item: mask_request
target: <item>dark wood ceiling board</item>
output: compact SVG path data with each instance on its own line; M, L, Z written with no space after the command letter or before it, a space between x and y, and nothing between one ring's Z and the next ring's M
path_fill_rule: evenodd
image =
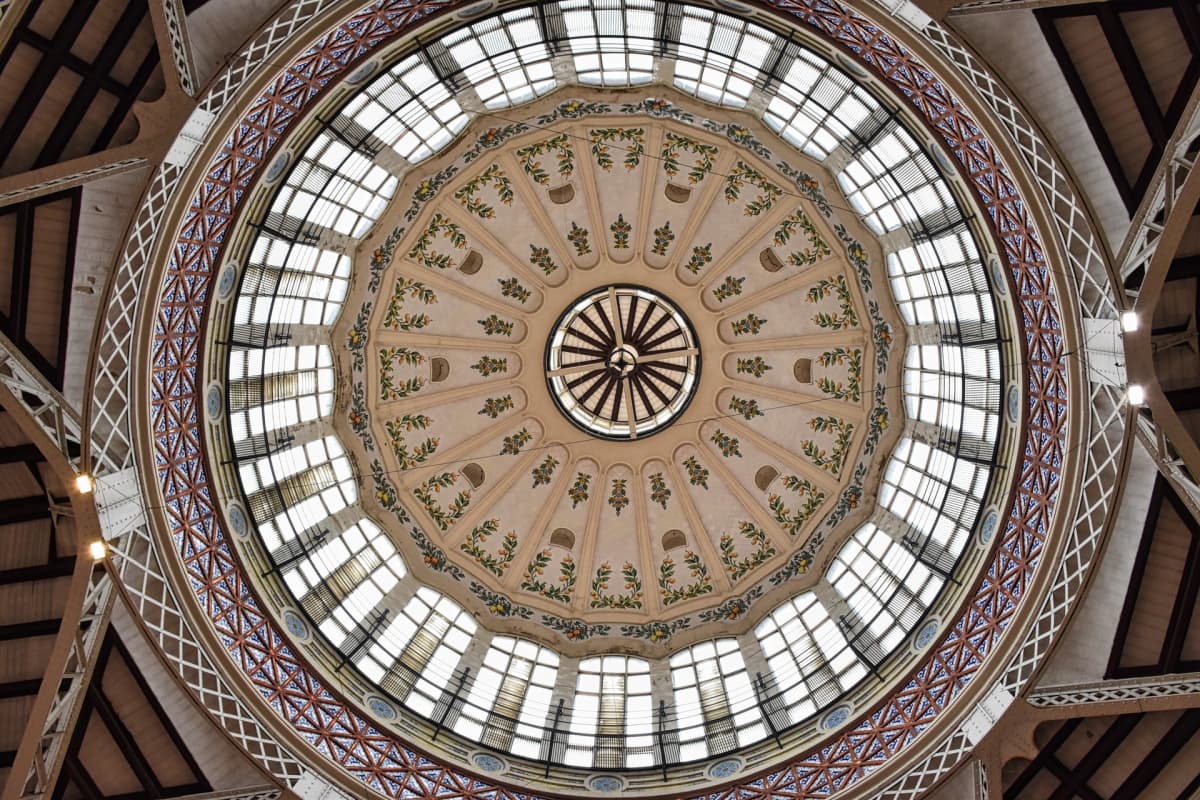
M32 639L0 641L0 682L10 682L28 679L40 679L43 675L53 649L54 641L53 637L40 637Z
M51 519L51 513L49 507L50 500L43 494L30 494L0 500L0 526L36 520Z
M1045 36L1130 214L1136 209L1154 173L1169 138L1200 75L1200 26L1191 0L1135 2L1122 1L1043 7L1035 12Z
M103 800L104 796L101 790L77 759L68 759L64 763L59 786L61 788L54 794L54 800Z
M0 698L0 751L16 750L33 706L35 697L31 695Z
M1166 280L1170 282L1200 278L1200 254L1190 254L1176 257L1171 263Z
M1078 797L1084 800L1105 800L1086 784L1086 780L1054 758L1050 758L1046 765L1046 769L1058 779L1060 785L1053 793L1047 796L1056 800L1067 800Z
M1130 771L1123 782L1106 796L1111 800L1130 800L1159 798L1192 797L1189 786L1195 784L1200 772L1200 709L1191 709L1177 715L1161 715L1165 720L1174 717L1173 724L1154 742L1136 768Z
M55 559L47 562L26 566L0 570L0 586L33 581L52 580L71 576L74 570L76 556L70 556Z
M70 5L70 10L51 38L51 50L42 56L20 95L0 127L0 156L4 157L0 172L10 174L28 169L32 164L32 158L17 158L17 146L23 134L34 135L38 126L49 127L51 123L45 120L58 119L50 106L45 107L40 116L37 109L48 102L65 106L70 97L61 97L61 92L50 93L56 81L74 80L76 86L82 79L82 74L61 72L61 58L57 54L66 53L85 24L97 0L81 0ZM19 30L13 37L19 42Z
M0 214L0 243L14 243L9 245L0 244L0 314L6 317L12 312L10 307L12 277L16 267L17 252L15 245L18 235L18 228L21 218L16 214Z
M5 446L0 444L0 464L33 463L45 462L45 458L38 447L31 442Z
M0 50L0 120L8 118L21 97L21 90L32 77L41 60L42 54L38 49L13 35L6 46Z
M88 698L94 709L93 725L100 723L103 728L94 735L90 730L85 736L79 752L79 759L106 796L141 792L151 797L162 797L162 786L144 753L133 738L124 722L112 707L106 696L93 681L88 688ZM123 761L127 769L114 769L118 761Z
M1172 7L1120 13L1120 21L1148 81L1150 89L1160 113L1165 114L1170 106L1191 59L1179 55L1189 51L1189 44L1185 32L1177 23L1176 10Z
M25 463L0 464L0 502L16 497L23 497L43 493L42 485Z
M1143 98L1139 104L1137 92L1127 81L1126 72L1133 70L1123 66L1119 56L1114 50L1099 15L1061 18L1055 22L1085 94L1084 101L1092 105L1103 136L1107 139L1121 167L1121 176L1128 185L1132 186L1153 148L1154 140L1142 120L1141 107L1153 107L1153 97ZM1161 119L1161 115L1154 106L1156 115Z
M34 620L57 620L61 617L71 582L69 578L8 585L0 585L0 625L22 624ZM16 633L9 633L7 638L12 638ZM5 638L5 634L0 633L0 638Z
M1097 9L1097 16L1105 39L1116 60L1118 67L1152 141L1161 146L1165 145L1170 133L1167 128L1162 109L1157 102L1155 93L1142 63L1141 56L1135 49L1132 40L1125 28L1125 23L1110 2ZM1167 18L1174 19L1168 13Z
M54 202L38 205L35 215L35 231L39 245L32 254L32 268L26 291L26 311L22 339L57 366L62 364L65 334L62 318L69 302L69 292L64 296L64 287L69 286L73 275L75 247L80 209L80 197L77 191ZM60 232L56 245L47 246L54 239L41 235L43 228L48 232Z
M1200 592L1200 527L1176 494L1170 493L1167 498L1169 502L1169 509L1164 509L1164 514L1175 518L1191 534L1187 552L1181 567L1182 571L1175 600L1170 612L1168 629L1165 637L1159 662L1165 672L1179 672L1192 666L1183 658L1184 647L1193 628L1200 629L1200 625L1193 625L1193 614Z
M53 617L0 624L0 641L16 641L40 637L51 637L56 635L61 625L61 618Z
M51 519L47 518L6 525L0 530L0 574L14 570L34 568L64 557L72 556L75 551L63 552L63 543L54 528ZM71 541L75 540L72 532Z
M0 445L4 446L29 443L31 441L25 432L11 414L0 407Z
M75 725L71 732L63 759L63 765L58 781L51 794L51 800L64 800L67 796L74 797L81 796L93 800L101 795L99 790L80 765L77 757L81 743L87 731L93 712L90 702L85 693L82 705L77 716Z
M0 218L15 218L15 237L10 243L0 242L0 248L10 247L12 268L8 272L8 312L0 315L0 328L21 350L52 384L61 386L61 366L65 360L71 291L83 192L78 187L0 209Z
M113 629L109 627L99 652L92 680L86 689L78 722L64 757L64 769L51 798L92 797L128 800L153 800L191 795L211 791L211 785L202 778L186 751L178 751L183 742L157 703ZM146 726L147 719L158 725L160 735L154 735L153 725Z
M1019 758L1003 770L1006 800L1068 800L1072 798L1094 798L1098 800L1167 800L1178 797L1182 800L1200 769L1200 708L1066 720L1048 737L1040 727L1034 735L1039 747L1037 757L1027 762Z
M140 4L145 10L141 23L133 31L129 38L127 47L118 57L110 71L111 77L126 85L141 84L137 76L148 56L155 54L154 62L157 63L156 49L157 45L152 22L145 0L141 0Z
M1034 732L1034 740L1038 747L1038 755L1020 771L1005 788L1004 796L1005 800L1014 800L1023 796L1026 790L1031 788L1061 745L1068 739L1081 723L1080 718L1046 723L1039 726ZM1041 792L1027 796L1045 796Z
M0 682L0 699L7 699L23 697L30 697L36 695L41 687L42 678L29 678L23 680Z
M135 102L142 98L143 93L151 78L157 76L160 81L162 72L156 50L151 50L143 59L136 72L130 88L117 96L105 123L94 136L89 152L98 152L115 143L128 143L135 139L140 130L137 118L130 113Z
M1179 655L1180 663L1200 665L1200 619L1200 593L1193 597L1191 605L1186 614L1190 623L1182 644Z
M1187 554L1191 537L1168 502L1164 503L1152 536L1151 547L1144 577L1137 589L1136 604L1120 665L1120 673L1125 674L1136 668L1154 667L1158 664L1170 621L1168 612L1173 606L1183 574L1182 566ZM1165 490L1165 499L1171 495L1169 486Z
M1165 502L1165 494L1168 484L1160 474L1155 482L1133 565L1131 571L1129 582L1104 676L1109 679L1116 677L1122 668L1129 630L1136 610L1139 592L1143 583L1154 537L1153 533Z
M99 76L110 75L117 61L129 47L137 28L147 21L148 12L145 0L130 0L93 58L84 58L91 63L91 67L63 112L56 121L52 134L46 140L34 163L35 167L45 166L61 160L64 156L81 155L88 151L64 153L69 142L75 137L93 137L107 125L112 110L103 115L103 123L89 113L103 88ZM127 86L120 94L128 96L130 105L140 93L141 87ZM107 147L108 141L96 141L97 149ZM113 98L113 109L117 107L117 98Z
M5 86L24 86L15 96L0 98L0 174L10 175L101 150L133 139L138 129L130 110L151 79L161 71L147 0L58 0L41 4L59 9L58 20L49 15L37 26L19 25L0 59L0 78ZM37 64L29 69L30 50ZM13 85L14 78L25 78Z
M1200 770L1198 770L1194 778L1176 795L1175 800L1194 800L1200 792ZM1200 737L1194 737L1192 744L1200 743ZM1200 763L1198 759L1195 763Z
M1058 749L1048 764L1062 785L1048 796L1049 800L1068 800L1076 795L1088 798L1102 798L1102 794L1091 784L1097 772L1126 741L1141 720L1141 714L1117 717L1093 717L1085 721Z
M19 32L21 46L27 46L34 49L38 53L45 55L54 53L54 46L51 40L29 31L25 30ZM62 60L63 66L80 75L86 74L92 67L89 63L69 51L56 53ZM120 94L126 86L111 76L99 76L102 88L107 92L114 95ZM31 69L36 66L37 60L35 56Z
M1138 204L1118 153L1106 132L1105 127L1072 60L1072 56L1064 42L1055 18L1039 12L1037 17L1043 33L1050 48L1085 120L1103 160L1108 168L1116 188L1130 213Z
M96 63L101 60L103 51L116 39L126 42L123 50L104 72L122 84L129 85L147 53L155 47L153 28L148 12L147 0L100 0L72 48L72 52L86 62ZM131 11L138 17L138 23L131 32L124 29L125 18Z
M1180 716L1179 711L1161 711L1152 713L1126 715L1118 718L1118 722L1113 725L1114 730L1125 724L1126 730L1121 740L1096 769L1088 780L1088 784L1104 798L1108 798L1152 753L1155 746L1170 729ZM1128 724L1131 719L1135 725Z
M1136 725L1137 719L1133 716L1108 715L1083 718L1067 737L1061 739L1054 753L1055 759L1071 770L1085 773L1088 777L1096 770L1115 744L1104 742L1106 736L1119 734L1118 738L1122 738Z
M43 91L28 101L22 96L0 127L0 148L5 144L8 136L14 137L7 150L0 149L0 154L6 155L4 162L0 163L0 175L13 175L33 168L46 140L52 136L59 121L84 81L82 74L68 70L56 70L50 76ZM42 61L47 62L51 56L43 56Z
M119 638L115 634L112 638L112 651L99 686L115 711L125 723L132 738L141 752L146 755L158 780L165 786L199 785L203 780L203 775L178 732L172 724Z
M1170 291L1165 291L1155 310L1151 324L1156 336L1187 331L1194 320L1200 316L1200 284L1195 277L1182 277L1171 282ZM1158 349L1153 356L1156 375L1162 388L1168 391L1190 387L1200 383L1200 354L1186 345Z
M1160 477L1156 482L1109 661L1106 677L1113 678L1154 675L1196 668L1183 654L1185 645L1192 640L1191 620L1200 590L1200 531L1171 487Z

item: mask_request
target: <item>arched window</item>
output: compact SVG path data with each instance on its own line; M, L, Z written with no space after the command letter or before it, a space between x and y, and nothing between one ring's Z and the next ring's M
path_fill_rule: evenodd
M671 656L670 661L676 723L681 760L691 760L726 752L762 739L767 735L758 701L737 640L733 638L723 638L696 644Z
M802 593L779 606L755 628L760 645L769 665L773 684L767 690L772 696L778 692L787 715L784 724L795 724L833 702L841 694L867 675L867 669L850 648L845 636L827 610L811 591Z
M583 659L580 663L564 762L570 765L592 767L596 769L646 766L654 762L651 752L653 722L649 663L642 659L616 655ZM630 751L644 747L642 755L637 757Z
M537 759L545 743L545 726L551 711L551 697L558 672L559 656L551 650L523 639L503 636L494 638L476 674L461 713L452 726L456 732L490 747Z

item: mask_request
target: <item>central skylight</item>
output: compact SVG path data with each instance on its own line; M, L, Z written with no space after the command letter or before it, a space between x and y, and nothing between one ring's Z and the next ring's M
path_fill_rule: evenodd
M700 354L697 339L682 311L652 290L626 286L600 287L571 304L554 327L546 352L547 381L558 406L569 419L590 434L616 439L638 439L665 428L685 409L693 396L700 366Z

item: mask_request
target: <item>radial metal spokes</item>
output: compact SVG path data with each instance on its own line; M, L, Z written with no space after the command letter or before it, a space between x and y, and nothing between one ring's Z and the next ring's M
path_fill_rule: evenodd
M555 397L566 413L585 428L608 435L635 438L665 423L686 404L699 352L689 324L671 304L644 289L611 286L594 291L576 304L560 325L549 360L547 374L554 387Z

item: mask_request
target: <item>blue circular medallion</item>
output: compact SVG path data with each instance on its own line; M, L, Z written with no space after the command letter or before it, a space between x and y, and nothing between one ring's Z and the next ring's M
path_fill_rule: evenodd
M231 504L228 509L227 515L229 524L235 535L240 538L244 538L248 531L248 523L245 513L239 504Z
M624 787L624 781L617 776L611 775L598 775L588 779L588 785L590 789L599 792L612 792L621 791Z
M820 723L820 728L827 731L834 730L843 724L849 719L851 712L851 706L843 704L835 707L831 709L825 714Z
M367 698L367 705L370 711L376 716L381 719L390 721L396 719L397 713L394 707L388 702L380 697L372 695Z
M472 763L478 768L486 772L499 772L505 769L506 766L504 761L496 756L489 753L477 753L472 756Z
M488 1L471 5L459 11L457 15L460 19L469 19L480 15L492 9L495 3Z
M207 389L205 406L209 417L214 420L219 419L223 409L223 395L221 388L218 384L213 384Z
M1006 410L1009 423L1015 424L1019 421L1020 415L1020 391L1015 384L1010 386L1007 393Z
M222 299L227 299L232 293L236 285L237 277L237 266L230 264L223 269L218 280L217 288L218 296Z
M370 60L357 67L345 80L346 83L351 85L361 83L371 76L379 67L379 62L375 60Z
M998 513L996 509L990 509L984 516L980 526L979 539L981 544L986 545L990 543L996 531L998 524Z
M988 256L988 265L991 272L991 276L994 290L999 295L1007 295L1007 280L999 257L993 253Z
M728 758L715 763L709 767L708 772L709 777L717 779L724 779L732 776L741 770L742 766L740 759L732 758Z
M295 612L291 610L285 610L283 617L286 629L293 636L302 640L307 640L309 636L309 629L307 623Z
M938 147L932 147L929 151L933 159L936 163L939 169L945 174L952 176L955 174L955 168L944 152Z
M278 155L271 163L264 175L264 182L268 184L272 183L279 179L286 171L291 161L291 153L285 152Z
M913 641L914 649L921 650L927 647L933 642L937 635L940 625L940 619L935 617L927 621L918 631Z

